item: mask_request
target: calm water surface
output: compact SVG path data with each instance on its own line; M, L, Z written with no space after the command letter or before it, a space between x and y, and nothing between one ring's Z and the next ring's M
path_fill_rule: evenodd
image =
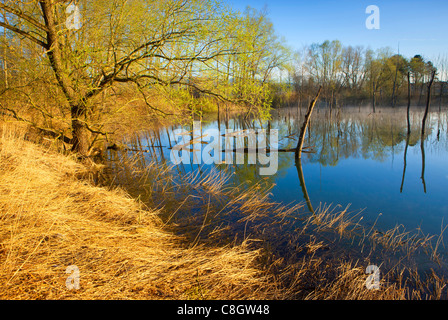
M370 108L346 107L329 112L327 108L319 108L314 111L311 123L304 145L312 147L314 153L304 153L301 163L301 168L295 164L294 153L279 153L279 168L276 174L267 178L273 184L272 197L275 201L287 204L303 202L308 205L304 208L313 211L324 205L349 207L349 212L360 213L366 225L376 223L377 228L386 230L401 224L407 230L421 229L425 234L440 234L442 225L448 224L448 108L433 107L427 122L426 134L422 142L420 132L424 109L411 109L411 136L407 138L406 108L378 108L374 115ZM219 123L215 114L202 121L202 131L218 127L223 135L226 128L235 129L266 128L279 129L279 148L294 148L297 143L298 132L304 118L304 111L300 112L296 107L272 112L272 120L263 122L253 118L248 122L241 116L227 117L221 114ZM238 184L242 182L251 183L261 178L257 165L226 165L216 166L182 165L184 172L226 167L235 173L230 183ZM175 145L173 130L181 127L161 128L157 136L158 141L142 140L141 144L143 148L152 144L163 145L164 159L169 159L170 148L165 148Z

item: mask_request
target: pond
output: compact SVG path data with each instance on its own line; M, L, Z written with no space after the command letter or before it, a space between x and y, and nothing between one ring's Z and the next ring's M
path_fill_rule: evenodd
M259 165L246 164L230 165L180 164L183 173L212 170L226 170L234 173L228 183L236 185L243 183L252 184L262 179L273 185L271 192L274 201L286 204L306 203L305 209L311 212L330 205L341 210L349 207L350 212L362 215L365 225L374 225L380 230L388 230L400 225L407 230L420 230L425 234L439 234L448 222L448 107L433 107L428 117L425 137L421 140L421 128L424 108L412 107L410 113L411 135L407 135L406 107L377 107L374 114L370 107L347 106L330 110L324 106L318 106L313 113L304 144L307 148L298 166L293 152L278 152L278 172L269 176L260 176ZM248 129L278 129L279 148L288 149L296 146L305 111L296 107L273 110L271 120L245 119L243 115L220 114L204 117L199 128L203 133L209 129L218 129L223 136L228 128L237 131ZM180 142L174 134L181 126L164 127L154 134L141 135L139 142L128 141L127 145L137 148L163 152L149 153L147 157L153 157L170 162L171 148ZM194 127L188 126L183 130L191 131ZM198 145L203 148L208 144L203 142Z

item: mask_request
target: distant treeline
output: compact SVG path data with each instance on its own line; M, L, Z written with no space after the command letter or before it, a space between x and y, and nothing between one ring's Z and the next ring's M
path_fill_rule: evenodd
M435 63L426 59L420 55L416 55L408 59L402 55L394 53L388 48L379 49L375 51L361 46L343 46L338 40L316 43L306 47L297 57L297 61L287 74L288 79L283 79L281 84L277 84L275 106L290 105L302 101L306 101L315 94L318 86L323 85L322 99L331 106L343 103L373 103L373 98L377 104L394 106L407 100L409 87L413 104L423 105L426 101L427 85L434 71L436 71L436 77L432 89L433 96L444 97L448 96L448 86L446 79L448 60L446 56L439 57Z

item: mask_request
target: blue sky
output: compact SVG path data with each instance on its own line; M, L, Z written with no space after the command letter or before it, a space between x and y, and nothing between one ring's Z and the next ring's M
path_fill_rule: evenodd
M396 51L400 45L400 53L409 58L418 53L428 59L434 59L440 55L448 55L448 0L430 0L426 1L404 0L309 0L226 0L233 8L243 11L247 5L257 9L262 9L266 6L268 14L278 34L285 37L288 44L295 49L300 49L305 45L326 40L340 40L343 45L362 45L374 49L382 47L390 47ZM380 10L380 30L367 30L365 22L369 15L365 13L368 5L377 5Z

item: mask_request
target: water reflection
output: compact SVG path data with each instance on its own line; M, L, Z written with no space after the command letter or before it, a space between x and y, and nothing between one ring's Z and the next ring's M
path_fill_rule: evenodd
M400 189L400 193L404 192L403 191L404 184L406 172L407 164L407 154L409 146L410 134L409 129L408 132L406 140L406 144L404 153L404 157L403 172L401 185Z
M296 165L300 183L300 185L302 189L303 194L303 198L305 199L307 206L310 212L314 214L315 212L313 208L312 204L310 200L308 192L306 187L305 178L304 178L302 166L301 159L299 159L296 161Z
M425 154L425 150L424 146L425 140L423 136L422 134L422 136L420 145L421 147L422 165L422 169L421 178L423 186L424 192L425 193L427 192L425 178L425 165L426 167L425 158L426 160Z
M423 110L411 110L410 117L411 134L408 134L406 108L381 108L377 106L376 114L371 113L371 108L347 107L330 110L318 107L313 114L305 141L306 152L297 163L293 152L279 153L277 175L261 177L257 165L212 165L218 169L225 169L234 173L230 182L236 185L253 183L263 178L274 186L272 190L274 200L288 204L292 202L305 202L310 212L323 203L345 206L350 205L353 210L364 210L367 221L374 221L382 213L380 224L387 229L401 223L410 228L423 227L428 232L440 233L440 226L443 218L448 218L448 205L445 194L448 184L448 168L446 160L448 156L447 107L429 114L425 136L419 135ZM279 147L285 149L295 149L304 115L298 108L274 110L271 121L262 121L258 119L246 119L242 116L229 114L211 115L203 119L201 131L216 127L223 135L226 129L240 130L253 129L279 129ZM155 131L127 141L131 149L145 149L148 158L152 157L159 161L169 161L169 152L175 143L173 131L181 126L170 126ZM181 174L197 170L205 173L210 167L190 164L181 165L175 169ZM403 161L397 165L394 160L399 156ZM192 127L185 128L191 131Z

